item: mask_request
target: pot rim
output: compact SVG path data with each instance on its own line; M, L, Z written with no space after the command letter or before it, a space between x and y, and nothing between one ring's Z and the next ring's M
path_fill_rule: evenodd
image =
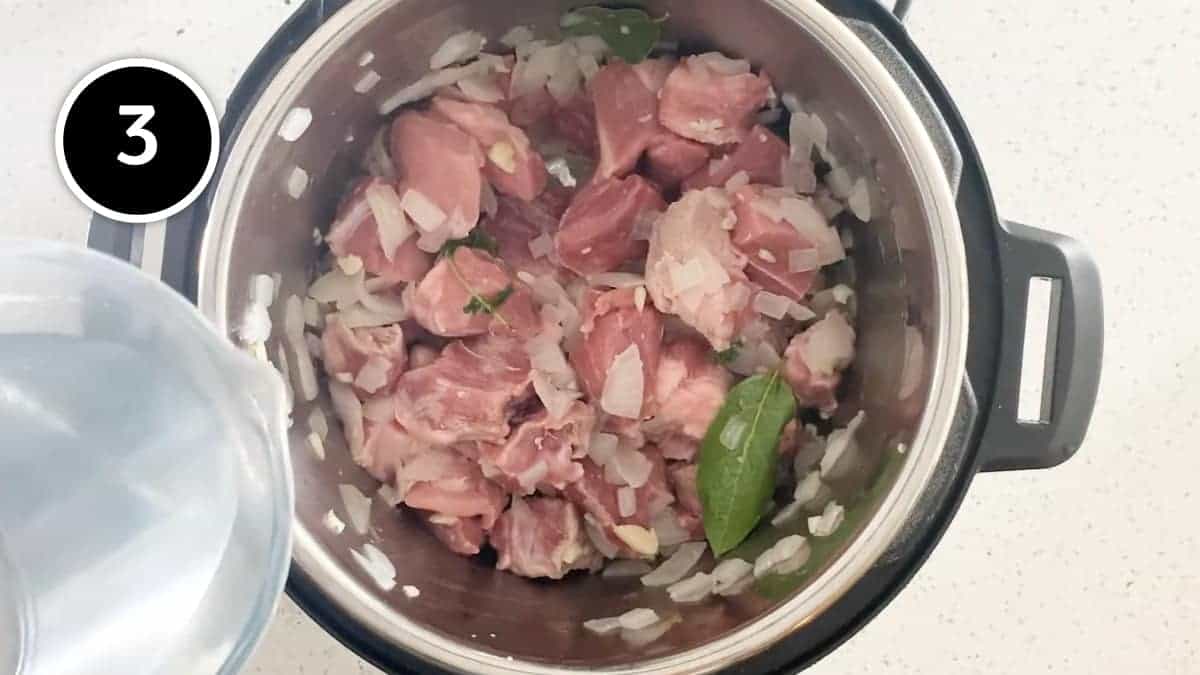
M655 658L623 668L621 672L650 674L710 672L729 667L765 650L797 630L840 600L872 567L903 528L929 482L949 435L964 375L969 322L966 259L954 196L934 145L919 116L884 66L839 18L814 0L762 0L805 30L840 62L880 111L913 172L932 247L931 258L935 263L936 341L931 352L936 354L925 411L897 480L870 521L842 554L806 587L765 615L714 641L671 656ZM228 335L227 295L233 241L231 223L247 193L253 167L313 72L340 49L342 42L403 0L353 0L314 31L278 69L248 113L218 177L198 258L197 300L201 311ZM471 648L411 620L363 590L348 571L340 568L299 520L293 518L294 563L346 617L385 643L445 668L469 672L553 674L577 670L500 656Z

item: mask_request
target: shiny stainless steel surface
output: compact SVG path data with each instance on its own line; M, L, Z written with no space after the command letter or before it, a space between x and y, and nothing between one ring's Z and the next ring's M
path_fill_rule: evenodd
M856 482L863 485L890 458L889 485L877 492L840 551L779 602L751 594L730 602L674 608L661 592L643 591L638 583L582 577L555 584L529 582L448 553L412 519L374 504L372 540L396 563L399 583L420 587L420 598L380 592L351 560L347 549L362 542L355 534L331 535L319 522L330 507L342 512L336 485L350 481L370 495L375 486L331 436L326 461L317 461L303 444L305 407L296 408L292 441L296 483L295 562L343 613L386 644L420 655L447 668L468 672L541 673L620 667L638 673L699 673L720 669L768 647L798 629L844 594L874 563L899 534L928 483L942 451L962 380L967 326L965 262L952 193L935 148L915 111L882 65L839 19L812 0L740 2L736 16L719 0L645 2L654 13L671 12L668 32L690 50L716 48L748 58L769 72L780 91L794 91L829 124L834 150L874 178L876 221L855 229L854 263L860 291L860 355L850 393L869 412ZM450 33L470 26L496 38L516 23L533 24L548 32L571 3L548 0L496 3L479 0L356 0L326 23L282 66L247 119L219 181L201 255L198 301L203 312L229 332L241 313L250 274L281 272L284 294L303 294L316 260L313 228L325 228L370 136L383 121L375 112L378 100L424 73L429 53ZM582 631L580 622L642 605L681 615L684 621L651 645L637 647ZM929 355L919 393L902 402L898 395L906 322L919 327ZM287 143L275 134L288 111L295 106L311 108L314 122L297 142ZM369 50L384 81L366 96L351 89L365 70L357 62ZM284 181L297 164L313 178L299 200L288 197ZM901 457L893 449L901 441L911 449Z

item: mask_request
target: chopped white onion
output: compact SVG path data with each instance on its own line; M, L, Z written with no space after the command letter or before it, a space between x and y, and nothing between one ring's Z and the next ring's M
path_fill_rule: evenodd
M831 227L810 199L784 199L780 201L779 207L784 219L791 223L801 235L816 246L818 253L818 261L822 266L832 264L845 258L845 252L842 246L840 237L835 229Z
M773 319L779 320L786 316L793 301L788 297L771 293L767 291L760 291L754 296L753 307L758 313Z
M621 518L626 518L633 516L637 509L637 493L635 488L626 486L618 489L617 492L618 512Z
M659 543L656 534L652 531L637 525L628 524L613 526L613 534L627 546L639 555L650 557L657 555L659 548Z
M317 434L322 440L327 438L329 429L327 419L322 409L318 407L313 407L309 413L307 422L310 432Z
M314 432L310 432L306 438L306 443L317 459L323 461L326 455L323 440L321 436Z
M621 628L628 630L638 630L652 625L658 622L660 617L654 610L643 608L631 610L617 618Z
M653 463L638 449L630 447L618 447L617 451L613 454L610 465L618 476L630 487L639 488L645 485L653 471Z
M549 256L555 249L555 243L553 237L546 233L540 235L530 240L528 244L528 247L534 259L540 259Z
M676 513L671 507L663 509L652 518L651 526L659 541L660 546L666 547L673 546L692 540L692 535L680 525Z
M332 509L327 511L322 520L323 525L332 533L335 535L339 535L345 530L345 524Z
M498 66L503 64L490 59L486 59L481 56L479 60L464 66L441 69L426 75L415 82L401 89L381 103L378 108L381 115L389 115L402 106L427 98L443 87L451 86L466 78L498 70Z
M336 319L349 329L385 326L395 324L408 318L408 311L400 307L387 312L380 312L369 309L359 304L355 304L336 314Z
M382 79L379 73L373 70L367 70L355 83L352 88L357 94L365 94L370 92Z
M681 544L671 556L652 572L641 578L642 584L648 587L668 586L677 582L690 572L700 560L707 548L707 544L703 542L690 542Z
M785 156L781 161L781 184L799 194L812 194L817 189L817 182L814 167L809 159L794 159Z
M802 110L797 95L791 92L785 92L780 98L781 102L788 111L793 114Z
M650 572L652 568L646 561L640 560L616 560L606 565L601 575L602 577L607 578L641 577Z
M438 229L446 222L447 216L439 207L423 194L413 189L407 189L401 200L401 205L404 211L413 221L422 232L429 233Z
M568 188L572 188L577 186L577 181L571 171L570 167L565 158L561 157L557 157L550 160L545 163L546 169L548 173L556 178L561 185Z
M589 286L603 288L612 288L617 289L644 286L646 282L644 277L636 274L620 272L610 272L590 275L586 278Z
M317 379L313 361L304 338L304 323L302 303L298 296L292 295L287 300L285 306L285 337L292 350L296 365L296 377L299 390L305 402L314 400L319 392Z
M350 550L352 557L382 590L389 591L395 588L396 584L395 576L396 572L394 565L378 548L369 543L364 543L362 549L362 553L354 549Z
M821 515L810 517L808 521L808 529L813 536L820 537L826 537L832 535L844 521L845 511L843 506L834 501L830 501L825 507Z
M737 172L726 181L724 188L730 192L735 192L750 184L750 174L744 170Z
M376 495L386 504L390 507L395 508L402 504L403 500L403 496L396 487L390 484L384 483L377 490Z
M852 446L854 435L865 420L865 411L859 411L844 429L836 429L831 432L826 442L825 451L820 463L820 472L822 476L829 477L837 466L839 461Z
M373 182L365 189L365 197L377 224L379 241L385 256L389 261L393 259L396 251L414 232L413 227L404 213L403 203L391 185L381 182Z
M336 264L345 275L354 275L363 271L364 264L360 256L354 255L347 255L336 258Z
M487 181L481 181L481 210L490 217L494 217L498 212L499 205L497 196L494 190Z
M453 35L446 39L433 54L430 59L430 69L436 71L457 64L465 62L479 55L486 42L486 38L480 33L472 31L465 31Z
M642 629L636 630L622 630L620 636L623 642L635 648L643 648L659 639L676 624L682 621L682 617L674 616Z
M788 315L793 319L799 321L808 321L815 318L817 316L812 310L805 306L794 302L789 306Z
M825 177L825 182L834 196L843 201L849 198L854 188L854 183L847 170L843 167L834 167Z
M288 111L283 120L278 131L278 135L287 142L293 142L297 140L302 136L309 126L313 118L311 110L304 107L294 107Z
M562 419L569 411L572 404L580 398L581 394L578 390L561 386L555 383L552 376L540 370L534 370L531 377L534 390L539 399L547 411L551 419Z
M371 502L356 486L349 484L340 484L338 488L350 522L354 530L362 535L368 534Z
M793 502L787 505L772 517L771 524L776 527L784 525L796 519L800 514L803 509L803 504L800 502Z
M287 407L290 411L294 406L294 392L291 383L291 379L285 346L282 341L276 345L275 359L274 364L282 376L284 382L286 402ZM261 343L254 344L262 350L257 354L261 361L265 351L265 346Z
M793 571L803 565L811 554L811 547L807 539L800 535L791 535L781 539L773 546L758 557L755 562L753 573L755 578L760 578L766 575L779 572L781 567L785 568L795 566ZM799 564L795 563L800 560Z
M385 125L373 136L364 156L363 165L369 174L376 177L391 180L397 178L397 171L391 158L388 146L389 127ZM354 206L347 219L357 216L356 221L362 219L362 214L354 213L359 206Z
M334 409L342 425L347 447L355 458L361 454L364 441L363 407L353 390L346 384L336 380L330 380L329 385L330 395Z
M590 441L588 449L588 453L592 460L599 466L603 466L607 465L617 451L619 440L617 436L612 434L600 432L592 435Z
M402 591L406 597L410 599L414 599L420 596L420 590L418 587L411 585L405 585L402 587Z
M693 57L687 60L689 65L702 65L716 73L723 75L739 75L751 73L751 66L749 62L743 59L732 59L719 52L708 52Z
M841 311L832 310L821 320L809 327L802 335L801 348L804 361L808 368L816 375L830 375L843 369L851 363L854 357L855 332Z
M601 408L609 414L629 419L638 419L643 405L644 390L644 366L637 344L631 344L614 359L607 372L607 377L601 398Z
M584 515L585 533L595 548L605 557L610 559L616 557L620 550L618 546L609 539L602 526L598 524L592 515L588 513Z
M306 326L314 328L321 328L323 324L320 307L316 300L310 297L303 298L303 308L304 318Z
M584 621L582 625L585 629L600 635L604 635L619 630L621 627L619 617L605 617Z
M500 43L510 48L514 49L531 41L534 39L534 32L529 26L519 25L513 27L500 38Z
M711 594L715 586L715 582L712 576L703 572L699 572L693 576L669 586L667 590L670 597L675 603L694 603L702 601Z
M363 276L361 270L353 274L346 274L340 268L336 268L319 278L308 288L308 295L318 302L335 304L339 307L347 307L358 302L359 298L363 293Z
M806 505L816 499L823 486L820 473L817 469L807 473L804 477L797 485L794 491L793 497L796 503Z
M855 182L853 187L847 199L847 204L850 210L859 221L866 222L870 222L872 214L870 195L865 179L859 178Z
M753 579L753 565L746 561L738 558L731 558L723 561L716 566L711 573L714 583L713 594L724 596L734 594L734 589L741 591L742 582Z
M386 385L388 381L388 376L391 369L391 362L385 357L378 355L371 356L359 371L354 382L355 386L370 394L374 393Z
M789 251L788 258L788 268L790 273L801 273L815 270L820 267L819 254L817 248L808 248L806 249L797 249Z

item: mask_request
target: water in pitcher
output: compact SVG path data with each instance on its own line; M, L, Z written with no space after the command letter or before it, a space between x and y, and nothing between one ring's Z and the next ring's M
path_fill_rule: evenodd
M0 670L37 673L151 673L165 646L175 642L200 604L221 561L237 511L234 453L208 450L236 448L230 425L222 424L209 397L160 345L145 343L139 346L68 335L0 334L0 615Z

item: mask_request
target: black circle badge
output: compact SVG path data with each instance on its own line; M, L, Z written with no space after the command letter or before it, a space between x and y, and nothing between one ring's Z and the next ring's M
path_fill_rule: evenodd
M218 127L212 103L193 79L175 67L152 59L135 58L115 61L92 71L70 91L58 116L55 138L57 161L69 188L89 208L113 220L132 223L146 223L161 220L181 211L199 196L212 176L218 155Z

